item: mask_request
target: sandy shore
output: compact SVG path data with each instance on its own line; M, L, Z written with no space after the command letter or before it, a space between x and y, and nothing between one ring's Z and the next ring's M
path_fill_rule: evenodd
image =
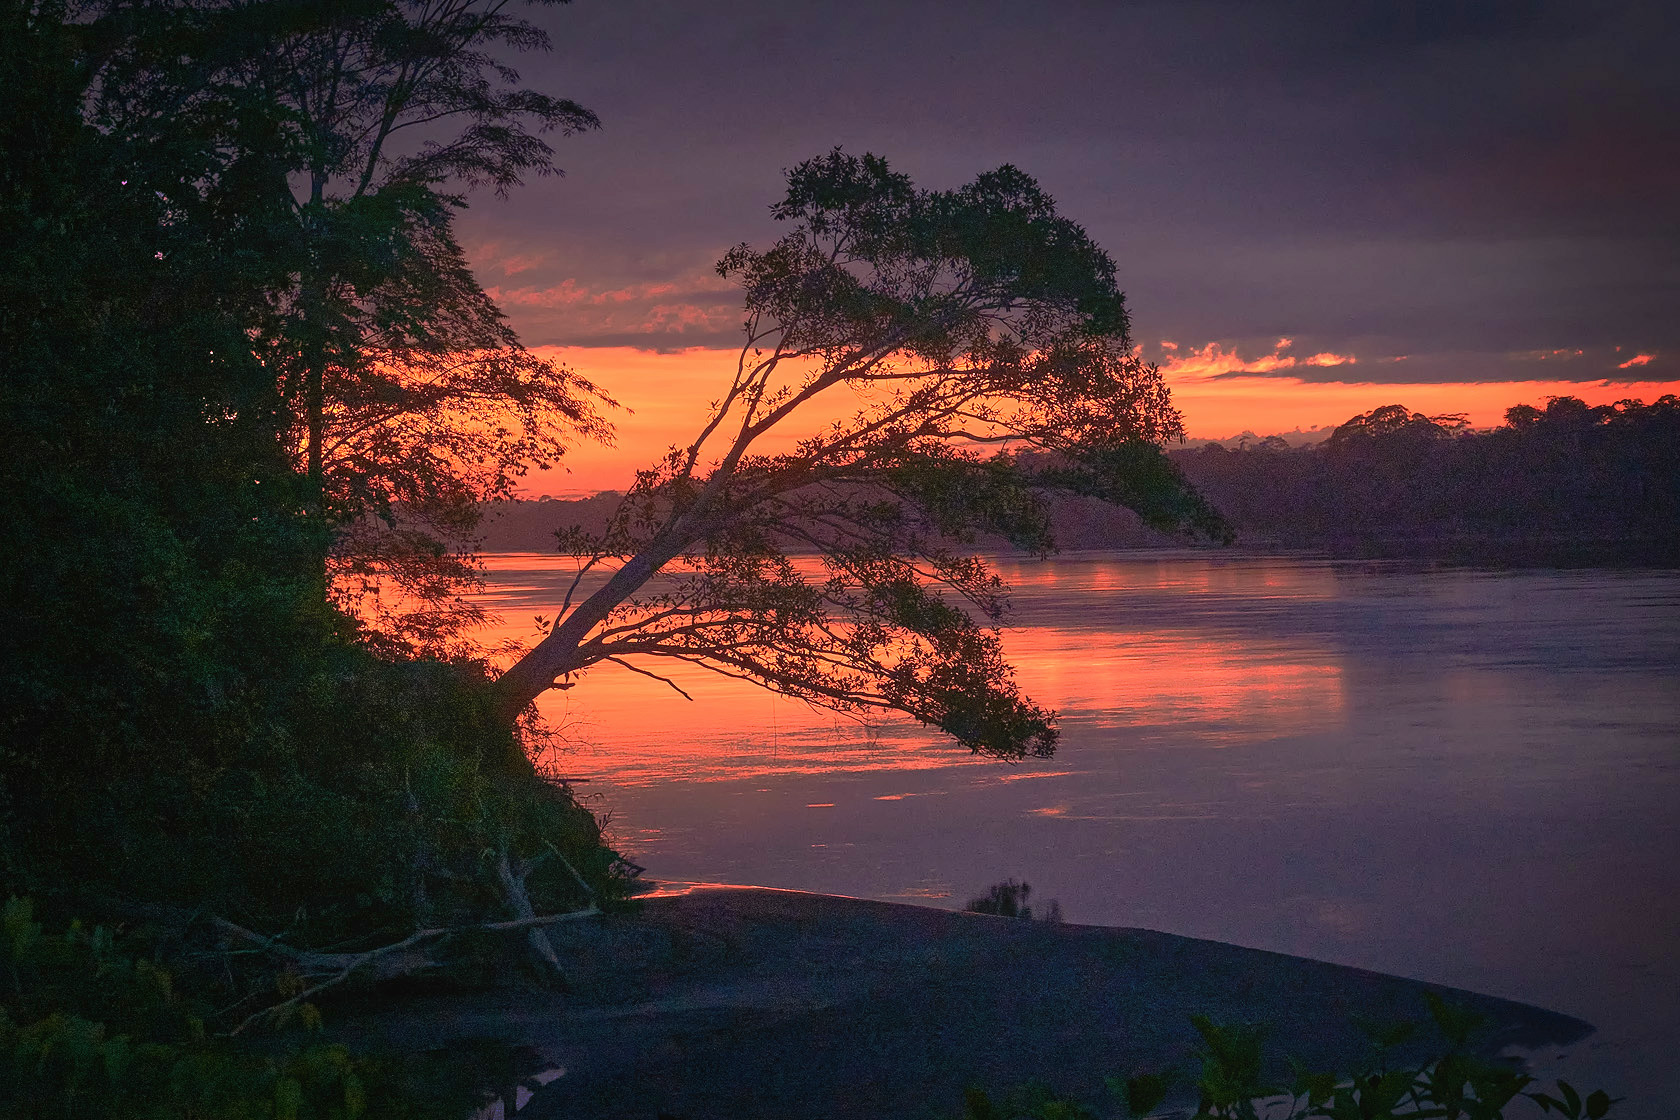
M1174 1068L1188 1075L1197 1068L1191 1015L1272 1025L1271 1049L1321 1068L1356 1066L1369 1046L1350 1017L1425 1019L1425 990L1445 994L1488 1018L1486 1049L1571 1045L1593 1030L1580 1020L1530 1006L1346 967L1151 931L1026 922L878 902L755 888L710 888L645 900L638 914L559 929L575 984L573 993L515 992L428 998L359 1027L399 1045L430 1047L477 1035L529 1046L560 1074L518 1111L522 1118L680 1117L684 1120L955 1116L969 1084L1001 1091L1036 1077L1061 1092L1099 1100L1104 1076Z

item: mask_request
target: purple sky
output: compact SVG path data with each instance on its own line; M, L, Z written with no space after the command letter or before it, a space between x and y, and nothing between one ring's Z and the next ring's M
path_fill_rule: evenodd
M1288 335L1296 353L1358 355L1358 366L1289 367L1289 377L1370 382L1680 380L1680 16L1660 3L1428 2L903 3L716 3L580 0L534 15L554 35L554 53L518 61L528 84L578 101L600 114L603 130L556 143L566 177L529 183L506 201L476 196L460 228L482 278L532 345L625 346L662 350L736 343L739 297L710 268L731 243L768 241L784 168L836 145L881 154L924 186L951 187L1005 161L1030 173L1117 258L1140 343L1219 344L1256 358Z

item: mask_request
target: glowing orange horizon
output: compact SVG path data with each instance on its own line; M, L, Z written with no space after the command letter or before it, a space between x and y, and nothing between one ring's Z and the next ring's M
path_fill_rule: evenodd
M1200 348L1167 346L1162 368L1192 441L1227 438L1248 430L1259 435L1333 427L1362 412L1395 402L1425 414L1465 414L1474 427L1497 426L1510 406L1521 403L1542 404L1550 396L1576 396L1595 406L1631 398L1648 400L1680 391L1676 381L1577 382L1544 380L1434 383L1376 383L1351 380L1360 367L1356 356L1325 353L1297 357L1286 353L1289 341L1282 338L1272 354L1245 360L1214 342ZM572 496L628 486L637 470L657 460L670 446L684 444L694 436L706 406L726 388L739 353L733 349L693 349L664 353L629 348L540 347L536 352L567 365L600 386L628 409L609 415L618 429L614 447L583 443L571 449L560 468L529 474L521 490L528 495ZM1277 375L1276 371L1306 367L1346 369L1350 380L1326 382Z

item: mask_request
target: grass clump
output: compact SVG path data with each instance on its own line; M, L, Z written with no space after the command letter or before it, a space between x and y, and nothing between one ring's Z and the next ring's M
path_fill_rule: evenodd
M967 912L1030 920L1034 918L1034 912L1029 903L1032 888L1028 883L1010 878L991 886L986 895L970 899L964 908ZM1043 921L1058 923L1064 920L1058 900L1051 900L1044 909Z

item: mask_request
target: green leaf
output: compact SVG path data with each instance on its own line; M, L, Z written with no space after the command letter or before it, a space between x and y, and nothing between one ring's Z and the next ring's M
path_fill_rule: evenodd
M964 1120L1003 1120L1002 1116L985 1091L977 1087L969 1087L965 1092Z
M1426 991L1424 995L1432 1018L1439 1029L1454 1050L1461 1050L1467 1047L1470 1036L1485 1024L1484 1018L1466 1008L1448 1001L1432 991Z
M365 1113L367 1100L364 1086L354 1071L346 1070L343 1077L345 1107L348 1120L357 1120Z
M0 914L0 933L4 934L10 950L11 959L15 962L21 962L39 938L41 927L32 921L33 903L31 899L11 897Z
M125 1078L133 1058L133 1049L127 1035L120 1035L106 1040L102 1048L102 1056L107 1077L113 1086L121 1086Z
M1118 1094L1123 1097L1130 1117L1144 1117L1164 1100L1174 1081L1174 1076L1170 1073L1142 1073L1128 1078L1118 1086ZM1110 1079L1110 1086L1115 1087L1117 1079Z
M275 1120L298 1120L303 1103L303 1086L293 1077L282 1077L277 1082L274 1090Z

